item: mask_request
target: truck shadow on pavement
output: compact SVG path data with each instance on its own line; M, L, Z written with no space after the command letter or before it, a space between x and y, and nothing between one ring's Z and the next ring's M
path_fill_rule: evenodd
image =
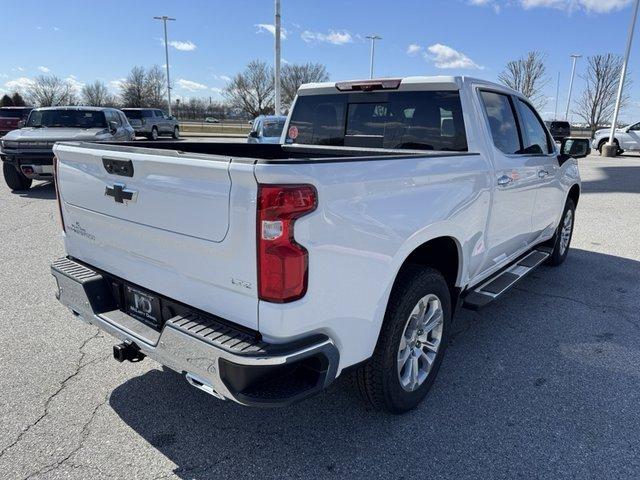
M637 164L626 166L598 166L598 170L602 172L602 178L597 180L583 180L582 187L584 193L607 193L611 192L626 193L640 193L640 182L637 181L640 177L640 168Z
M51 200L55 200L56 196L55 188L52 182L46 182L38 183L32 186L29 190L16 192L14 193L17 195L24 198L35 199Z
M636 408L640 383L640 262L574 248L562 268L541 267L501 300L478 313L461 310L457 316L453 336L437 381L429 396L417 410L399 417L368 410L361 401L349 377L338 379L325 393L287 409L253 409L217 400L189 386L179 374L155 369L127 381L112 392L109 404L126 424L178 466L171 473L184 479L231 478L404 478L447 477L556 478L633 477L640 420Z

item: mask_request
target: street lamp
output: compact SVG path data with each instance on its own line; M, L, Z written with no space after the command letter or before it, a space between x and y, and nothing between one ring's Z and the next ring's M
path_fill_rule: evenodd
M571 76L568 96L566 109L565 120L567 120L568 122L569 117L569 113L572 91L573 84L575 73L577 60L582 57L582 55L574 54L572 54L571 57L573 60L573 64Z
M629 57L632 45L636 21L640 4L640 0L636 0L629 30L625 55L621 72L615 107L613 117L611 124L611 130L609 140L607 144L608 148L603 150L604 154L606 149L607 156L611 155L615 156L617 148L613 151L613 144L618 117L625 83Z
M177 19L166 16L155 16L154 19L163 21L164 31L165 57L166 68L167 86L168 110L168 115L171 116L172 115L171 96L171 91L169 69L168 41L167 36L167 21L174 21Z
M371 40L370 61L370 79L372 79L374 75L374 64L375 44L376 40L380 40L383 38L377 35L370 35L365 37L366 38Z
M281 65L281 0L275 0L275 67L274 71L275 79L274 85L275 91L275 115L281 115L281 81L280 77Z

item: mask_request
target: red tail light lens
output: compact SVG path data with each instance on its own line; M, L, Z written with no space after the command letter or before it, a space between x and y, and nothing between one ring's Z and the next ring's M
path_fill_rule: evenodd
M312 185L258 185L257 224L258 293L261 300L278 303L291 302L304 296L307 288L308 266L308 251L294 240L294 226L295 220L315 210L317 206L317 191Z
M67 233L66 232L62 210L62 206L61 201L58 184L58 160L56 156L53 157L53 176L56 195L57 202L58 206L59 218L63 232Z

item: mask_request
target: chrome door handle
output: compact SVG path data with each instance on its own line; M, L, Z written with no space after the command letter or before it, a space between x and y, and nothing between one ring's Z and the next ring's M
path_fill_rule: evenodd
M538 177L542 179L549 175L549 172L545 170L540 170L538 173Z
M511 177L507 175L502 175L504 176L499 177L497 181L498 185L503 187L508 185L514 181L515 180Z

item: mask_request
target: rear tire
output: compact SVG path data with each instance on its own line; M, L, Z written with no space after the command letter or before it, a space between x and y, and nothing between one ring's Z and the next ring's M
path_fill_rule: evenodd
M559 266L566 260L569 250L573 232L575 219L575 205L573 200L568 198L559 224L554 235L549 244L553 249L551 255L546 262L548 265L555 266Z
M150 140L155 141L157 140L159 135L157 127L153 126L155 127L152 127L151 133L149 134L147 138Z
M608 141L608 139L604 139L599 143L598 147L598 151L601 156L602 154L603 147ZM619 143L617 139L614 139L613 144L617 146L617 150L616 155L621 155L625 152L619 147Z
M406 413L416 407L428 393L437 375L447 344L451 320L451 295L447 284L441 273L429 267L409 266L401 273L392 292L376 347L372 356L367 362L359 366L355 373L356 379L362 398L374 408L396 414ZM422 315L425 323L418 320Z
M19 171L12 165L7 163L3 163L3 173L5 181L9 188L13 191L23 191L28 190L31 186L33 180L27 177Z

